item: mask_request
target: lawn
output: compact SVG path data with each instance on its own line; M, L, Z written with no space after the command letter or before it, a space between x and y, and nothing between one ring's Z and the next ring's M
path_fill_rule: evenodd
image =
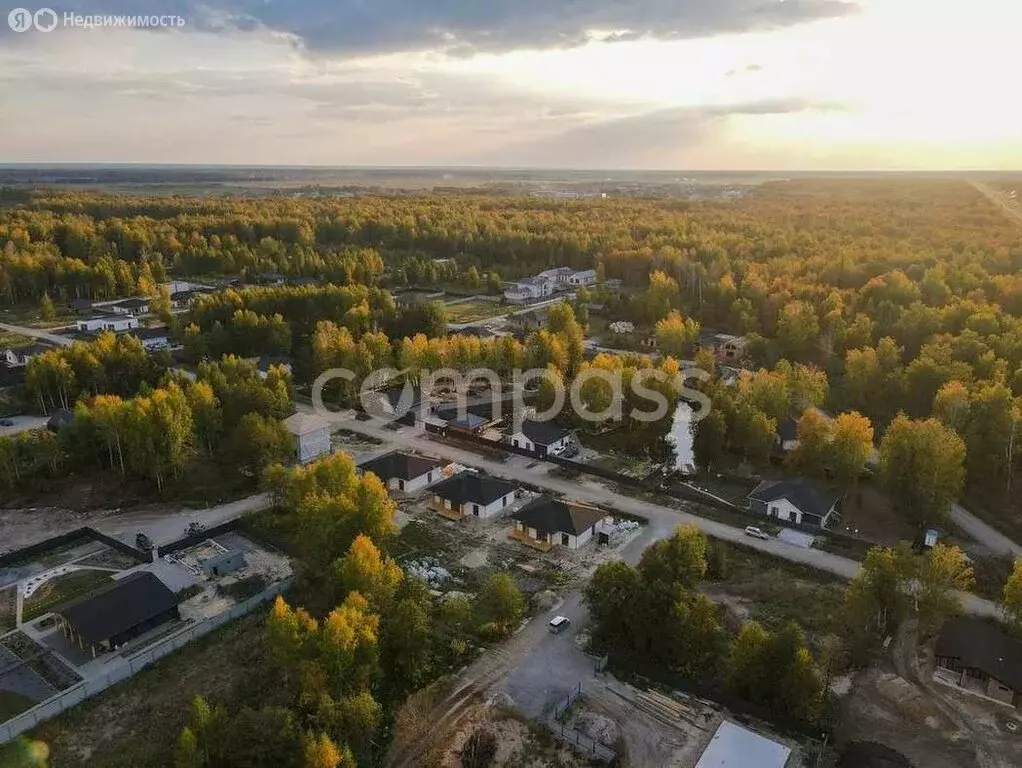
M42 585L23 604L23 621L29 621L52 610L56 606L85 594L111 580L109 573L91 570L80 570L54 579Z
M0 350L16 347L21 347L28 346L34 343L34 339L30 337L6 330L0 329ZM0 322L4 322L3 315L0 315Z
M189 704L195 695L202 695L212 703L228 705L232 710L246 706L271 706L280 704L281 685L270 684L267 673L252 674L253 670L268 670L263 640L267 607L229 624L173 653L120 684L43 724L30 735L48 744L52 766L103 768L170 765L180 729L186 724Z
M497 302L478 299L451 304L445 304L446 319L450 323L467 323L510 313L514 308Z
M35 702L27 697L18 693L6 690L0 689L0 723L23 712L35 705Z

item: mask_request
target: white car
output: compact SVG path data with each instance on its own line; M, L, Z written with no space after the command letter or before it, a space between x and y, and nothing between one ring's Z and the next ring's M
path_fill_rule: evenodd
M570 621L567 617L558 615L548 623L549 632L556 634L560 633L570 626Z
M745 535L764 540L770 539L770 535L759 528L754 526L748 526L744 529Z

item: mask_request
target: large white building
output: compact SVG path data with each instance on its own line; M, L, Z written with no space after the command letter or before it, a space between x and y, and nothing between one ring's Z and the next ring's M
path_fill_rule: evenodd
M595 285L596 281L596 271L593 269L575 271L567 277L567 284L575 287Z
M313 414L297 413L284 420L283 424L294 438L296 459L301 463L306 463L314 460L331 452L330 425L323 417Z
M510 285L504 292L504 298L510 303L525 303L538 300L553 295L554 281L541 277L523 278Z
M107 331L122 332L138 328L140 323L137 317L125 315L109 315L83 319L76 322L76 329L80 332L93 333L101 331Z

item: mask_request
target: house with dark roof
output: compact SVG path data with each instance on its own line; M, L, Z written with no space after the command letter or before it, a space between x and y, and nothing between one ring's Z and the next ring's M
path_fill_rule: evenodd
M589 542L600 530L606 514L597 508L575 502L559 500L549 496L542 496L528 503L513 515L516 524L508 535L512 538L544 551L556 546L577 550Z
M104 586L76 600L55 609L59 625L66 636L82 650L91 652L93 658L99 653L114 650L134 638L167 622L178 618L178 596L149 571L139 571Z
M765 480L759 483L748 496L750 511L782 521L813 527L825 527L840 498L840 494L832 491L816 481L806 478L791 478L782 480Z
M513 446L525 449L541 457L563 453L571 442L572 432L559 426L552 421L536 421L526 418L516 430L513 426L512 432L506 436L507 443Z
M162 349L166 349L170 347L169 329L166 327L159 327L155 328L136 328L127 333L139 339L146 350L151 351Z
M69 425L74 421L74 411L71 409L58 409L51 415L46 424L47 429L51 432L58 433Z
M514 502L515 488L511 483L472 471L465 471L439 483L432 487L432 507L443 515L452 519L459 519L466 517L487 518L500 513Z
M443 475L442 469L446 463L441 460L398 451L394 451L361 463L358 467L359 472L371 472L379 477L389 488L409 493L414 493L440 480Z
M3 350L2 359L4 364L9 368L24 367L32 357L47 352L52 348L47 345L37 343L25 346L10 348Z
M131 316L136 316L148 313L150 308L150 298L133 297L122 300L108 306L107 308L114 313Z
M936 668L933 677L935 681L1017 708L1022 704L1022 643L1012 637L995 620L964 616L960 616L947 620L942 628L935 645Z

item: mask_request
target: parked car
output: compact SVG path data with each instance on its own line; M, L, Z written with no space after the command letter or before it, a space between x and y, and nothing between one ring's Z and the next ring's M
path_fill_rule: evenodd
M548 623L548 628L551 633L558 634L562 632L570 626L570 621L567 617L561 616L557 616Z
M744 530L746 535L760 539L766 540L770 538L769 534L768 534L756 526L747 526Z
M0 421L0 427L14 427L14 420L7 418L2 418Z

